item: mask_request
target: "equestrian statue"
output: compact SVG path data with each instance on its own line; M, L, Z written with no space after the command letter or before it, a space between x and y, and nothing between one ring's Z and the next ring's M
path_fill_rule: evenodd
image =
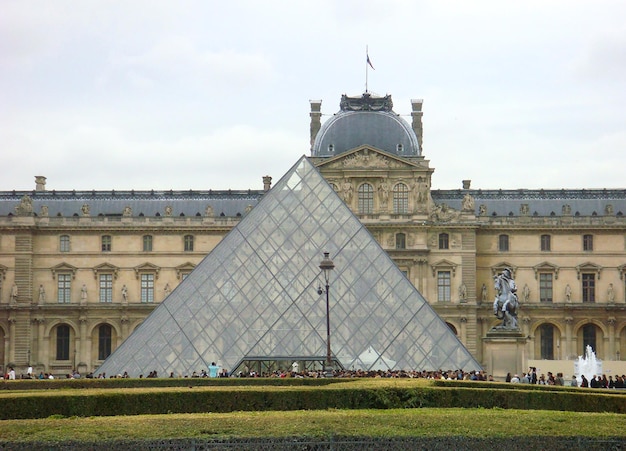
M496 327L496 329L515 330L519 329L517 318L517 313L519 305L518 299L516 294L517 288L509 268L505 268L500 275L494 276L494 286L496 293L495 301L493 305L494 313L498 319L502 319L502 324Z

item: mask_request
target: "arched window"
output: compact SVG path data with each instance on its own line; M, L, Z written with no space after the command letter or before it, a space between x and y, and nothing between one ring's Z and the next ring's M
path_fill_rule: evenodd
M540 335L541 355L541 359L552 360L554 359L554 326L550 324L544 324L540 326Z
M449 249L449 237L448 233L440 233L439 236L439 249Z
M70 352L70 326L63 324L56 327L56 360L69 360Z
M596 345L596 326L593 324L587 324L582 327L583 337L583 356L587 346L591 346L594 352L598 352Z
M393 191L393 209L395 214L404 214L408 213L408 208L409 190L406 184L403 183L399 183L394 186Z
M372 214L373 210L374 191L372 185L368 183L364 183L358 187L358 210L360 214Z
M98 359L103 360L107 358L111 354L112 330L111 326L107 324L101 324L98 329Z

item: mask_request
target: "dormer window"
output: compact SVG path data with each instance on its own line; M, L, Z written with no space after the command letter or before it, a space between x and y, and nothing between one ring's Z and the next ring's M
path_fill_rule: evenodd
M398 153L402 153L403 151L403 145L401 144L397 144L396 149Z
M329 153L333 153L334 151L334 146L333 144L329 144L328 147L328 151Z

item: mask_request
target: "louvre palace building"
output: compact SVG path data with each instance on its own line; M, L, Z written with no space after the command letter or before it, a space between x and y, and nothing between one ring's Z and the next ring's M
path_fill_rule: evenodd
M626 373L626 189L534 190L483 189L471 186L471 180L459 181L459 189L437 190L432 168L422 147L422 100L411 100L411 124L394 112L391 96L378 97L367 92L359 96L342 96L338 112L322 122L322 101L310 101L310 154L306 158L369 234L473 358L489 372L486 350L489 330L500 322L493 314L494 276L509 267L518 287L519 315L524 366L573 374L573 362L589 344L610 372ZM36 175L33 191L17 191L5 186L0 193L0 365L3 372L10 366L22 374L30 364L35 371L63 375L75 370L83 374L96 371L169 295L184 294L178 289L211 252L273 192L272 177L259 175L259 189L218 191L213 190L125 191L54 190L54 181ZM344 311L347 317L360 314L358 300ZM388 362L421 362L397 356ZM275 183L282 174L272 174ZM316 275L311 282L317 288Z

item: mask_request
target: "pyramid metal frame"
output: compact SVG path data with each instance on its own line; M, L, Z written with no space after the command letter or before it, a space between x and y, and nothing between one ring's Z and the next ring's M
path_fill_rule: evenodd
M97 373L116 374L126 371L133 377L153 371L163 376L172 372L177 375L192 375L216 361L222 368L234 370L241 361L254 356L270 359L317 359L326 353L326 323L325 296L317 293L321 278L319 266L323 251L329 252L336 266L331 276L330 313L333 358L341 362L345 368L426 370L449 369L480 370L479 364L401 271L308 159L304 155L240 222L219 243L98 369ZM366 350L374 351L376 358L365 363L361 357Z

